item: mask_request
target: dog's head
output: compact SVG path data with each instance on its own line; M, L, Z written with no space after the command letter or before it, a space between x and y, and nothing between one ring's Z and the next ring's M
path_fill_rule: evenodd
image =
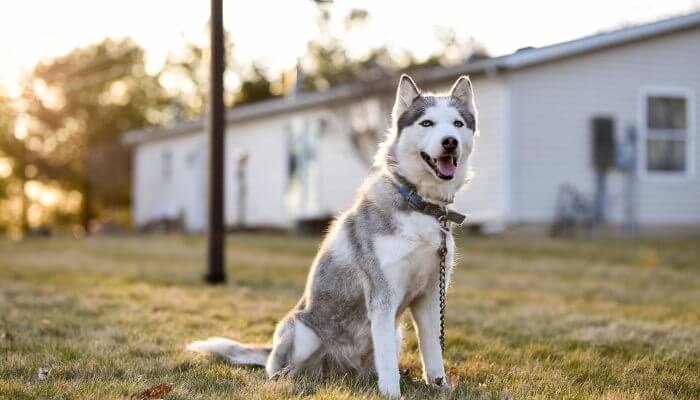
M415 185L423 195L443 201L450 201L456 192L465 182L468 176L468 159L474 147L474 137L477 132L477 114L471 82L466 75L457 79L449 93L438 95L424 94L408 75L403 75L400 80L393 110L393 130L387 144L387 165Z

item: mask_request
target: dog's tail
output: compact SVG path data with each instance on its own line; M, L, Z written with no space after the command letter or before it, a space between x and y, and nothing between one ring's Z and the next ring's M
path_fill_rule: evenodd
M238 365L252 365L265 366L272 349L271 347L243 344L233 340L218 337L214 337L206 340L193 342L187 346L187 350L208 354L213 354L223 358L230 363Z

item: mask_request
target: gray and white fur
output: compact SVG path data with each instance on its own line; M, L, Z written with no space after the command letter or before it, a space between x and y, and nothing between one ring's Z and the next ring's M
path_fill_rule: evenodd
M359 192L352 208L340 215L329 230L311 267L305 291L297 305L277 325L271 347L245 345L229 339L217 338L191 343L188 350L216 354L235 364L264 365L269 377L341 373L376 374L380 393L390 397L400 397L398 362L401 340L399 319L405 310L410 310L418 335L425 382L448 388L439 338L439 264L440 226L436 219L412 209L396 189L394 182L410 186L427 201L448 206L468 178L468 158L472 152L477 131L477 116L471 82L467 76L459 77L448 94L436 95L422 93L408 75L402 75L392 115L392 126L376 157L374 167ZM454 258L453 235L447 233L447 280L451 272Z

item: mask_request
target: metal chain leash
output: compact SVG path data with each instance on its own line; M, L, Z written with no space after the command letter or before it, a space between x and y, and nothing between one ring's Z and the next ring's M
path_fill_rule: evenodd
M447 233L449 230L449 222L445 220L441 220L441 244L439 250L439 255L440 259L439 266L439 301L440 323L440 343L442 352L444 352L444 336L446 301L446 267L447 245Z
M449 209L447 204L452 204L452 199L444 205L438 205L424 200L420 195L415 192L415 187L406 183L406 179L400 176L392 174L392 181L399 193L412 208L422 213L436 218L439 224L441 236L441 241L438 249L439 263L439 314L440 326L439 339L442 353L444 353L445 343L445 321L446 301L447 271L446 260L448 251L447 246L447 235L451 233L451 222L459 226L463 223L467 216L456 211Z

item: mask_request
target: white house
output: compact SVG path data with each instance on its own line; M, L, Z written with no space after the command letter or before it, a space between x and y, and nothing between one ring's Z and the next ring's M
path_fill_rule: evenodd
M461 74L470 74L475 87L481 132L472 164L476 174L469 189L458 196L456 207L469 213L469 222L492 228L522 223L551 224L561 184L570 184L590 199L595 193L596 172L592 166L591 120L599 115L613 118L617 141L622 141L630 128L636 132L636 159L635 214L641 226L700 226L700 181L696 161L700 156L697 116L700 110L696 97L700 90L700 12L540 48L528 48L509 55L454 66L419 71L413 76L420 86L434 90L446 88ZM327 218L348 206L367 171L370 150L356 144L366 137L356 133L374 129L386 129L396 79L334 87L330 90L237 107L228 111L226 146L226 224L233 225L292 227L296 221ZM136 227L163 216L182 215L188 230L203 230L205 222L206 142L202 120L125 133L123 140L133 146L133 221ZM605 200L607 220L617 225L625 220L627 173L617 169L610 172Z

